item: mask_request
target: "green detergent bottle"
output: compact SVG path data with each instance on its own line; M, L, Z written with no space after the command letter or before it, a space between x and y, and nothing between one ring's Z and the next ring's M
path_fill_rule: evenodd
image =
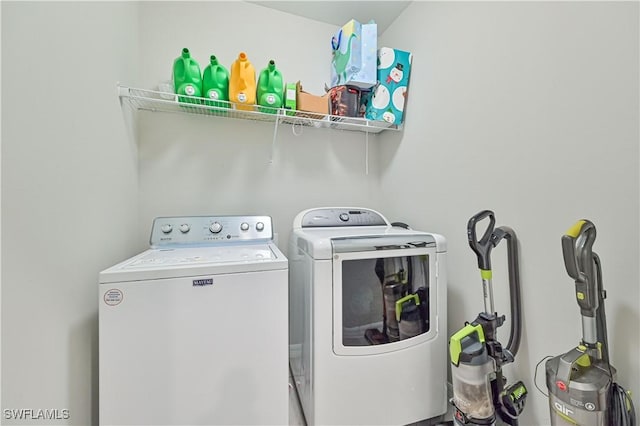
M180 57L175 59L173 69L173 76L175 92L179 95L184 95L200 97L202 93L202 78L198 62L192 58L188 49L184 48ZM178 96L179 102L190 103L199 103L199 100Z
M283 107L284 91L284 84L281 72L276 68L274 60L270 60L267 67L260 72L258 83L257 92L258 104L262 107L258 107L260 112L271 113L277 113L277 109Z
M221 63L220 65L215 55L210 55L210 63L205 69L203 73L203 97L208 99L204 101L205 105L227 108L229 107L229 72ZM227 101L225 102L218 102L220 101Z

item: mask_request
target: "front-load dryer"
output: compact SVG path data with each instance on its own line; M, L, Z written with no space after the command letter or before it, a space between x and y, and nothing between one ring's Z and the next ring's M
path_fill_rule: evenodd
M311 425L345 424L370 425L406 424L439 417L447 412L446 374L447 370L446 282L446 240L440 235L394 226L378 212L361 208L317 208L303 211L295 217L289 246L290 338L290 366L307 423Z
M287 312L287 260L273 242L272 222L269 216L186 217L157 218L152 226L151 249L99 273L99 416L101 425L194 425L235 424L248 425L287 424L289 395Z

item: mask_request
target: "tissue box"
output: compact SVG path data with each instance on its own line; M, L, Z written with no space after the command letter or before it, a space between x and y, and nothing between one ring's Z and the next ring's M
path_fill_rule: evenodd
M402 124L404 117L404 108L406 103L407 89L410 75L412 59L412 54L408 52L386 47L382 47L378 52L378 82L368 103L365 115L366 118L372 120L385 121L395 125Z
M364 89L370 88L376 84L377 76L376 68L377 54L377 25L373 22L362 24L355 20L351 20L340 29L332 38L333 56L331 70L331 87L343 85L349 85Z

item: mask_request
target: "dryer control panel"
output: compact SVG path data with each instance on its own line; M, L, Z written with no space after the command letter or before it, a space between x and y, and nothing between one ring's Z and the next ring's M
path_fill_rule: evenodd
M150 244L152 248L175 246L212 245L246 242L267 241L273 240L272 219L268 216L188 216L186 217L159 217L154 220L150 240Z
M301 228L328 227L378 226L390 226L387 220L379 213L370 209L352 208L320 208L305 211L301 219Z

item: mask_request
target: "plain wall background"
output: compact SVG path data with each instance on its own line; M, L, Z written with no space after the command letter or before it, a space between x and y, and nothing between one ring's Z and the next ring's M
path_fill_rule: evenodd
M2 372L2 409L68 409L72 418L55 424L97 424L98 347L97 278L99 271L135 252L138 203L136 146L127 137L115 87L116 81L137 78L138 55L137 34L137 6L132 3L96 3L2 2ZM10 423L2 411L2 424ZM52 424L51 420L33 423Z
M404 137L400 142L391 134L382 135L380 150L382 194L395 201L383 207L387 216L398 217L417 228L440 232L448 238L449 259L448 326L451 333L485 309L476 258L466 242L466 223L472 215L486 208L494 211L498 224L512 227L518 235L523 306L523 337L516 363L504 369L511 383L523 379L530 392L521 424L531 426L548 424L547 399L533 387L534 366L545 356L566 352L581 339L581 321L572 279L565 273L560 238L578 219L587 218L595 223L598 234L593 248L602 260L611 361L619 371L618 382L633 393L635 405L639 407L640 367L638 360L640 334L639 213L639 3L590 2L505 2L437 3L413 2L383 35L381 45L402 46L414 54ZM495 309L509 317L506 241L493 250ZM544 365L538 371L538 384L546 393ZM510 322L500 330L501 342L507 344Z
M322 205L351 204L378 207L380 185L377 168L378 135L369 135L369 175L366 174L366 134L350 132L335 132L312 128L296 128L297 137L288 124L279 126L275 143L272 148L274 124L186 115L144 113L139 115L140 224L150 224L155 216L201 214L265 214L273 217L280 247L285 251L290 228L295 215L303 209ZM206 3L146 2L141 5L141 55L143 87L153 87L161 79L170 78L172 62L186 46L204 70L212 53L229 69L240 51L245 51L258 74L273 58L287 83L300 80L304 89L318 95L324 93L324 84L329 82L330 40L334 26L247 3ZM210 21L223 7L233 19L221 19L211 26ZM141 241L148 241L149 227L141 228Z
M445 234L449 247L449 332L455 331L483 308L475 258L466 243L466 221L484 207L494 209L499 224L513 226L520 240L525 329L517 364L506 369L510 379L524 379L531 393L521 425L548 425L547 401L533 387L533 367L543 356L565 352L580 339L580 321L570 280L561 261L560 237L579 217L593 220L599 232L595 247L603 261L612 361L620 371L619 382L637 395L640 391L638 262L639 254L638 3L412 3L378 41L414 53L405 131L369 135L369 174L365 174L366 146L365 134L305 128L301 136L294 136L289 125L279 127L271 164L273 127L267 124L184 115L138 113L136 129L128 128L129 110L121 111L115 92L115 82L151 89L171 75L172 60L188 46L203 68L213 52L228 66L243 49L259 71L273 56L288 81L301 80L306 90L319 94L328 78L329 53L323 55L334 26L244 3L18 3L2 1L2 408L70 408L72 418L55 424L86 424L97 421L97 272L147 247L152 217L176 214L272 214L281 247L285 252L291 221L300 210L321 205L359 205L378 209L392 220L404 220L415 228ZM505 245L494 250L496 308L507 315ZM213 19L223 12L234 19ZM246 25L237 31L240 16ZM544 387L542 370L537 382Z

